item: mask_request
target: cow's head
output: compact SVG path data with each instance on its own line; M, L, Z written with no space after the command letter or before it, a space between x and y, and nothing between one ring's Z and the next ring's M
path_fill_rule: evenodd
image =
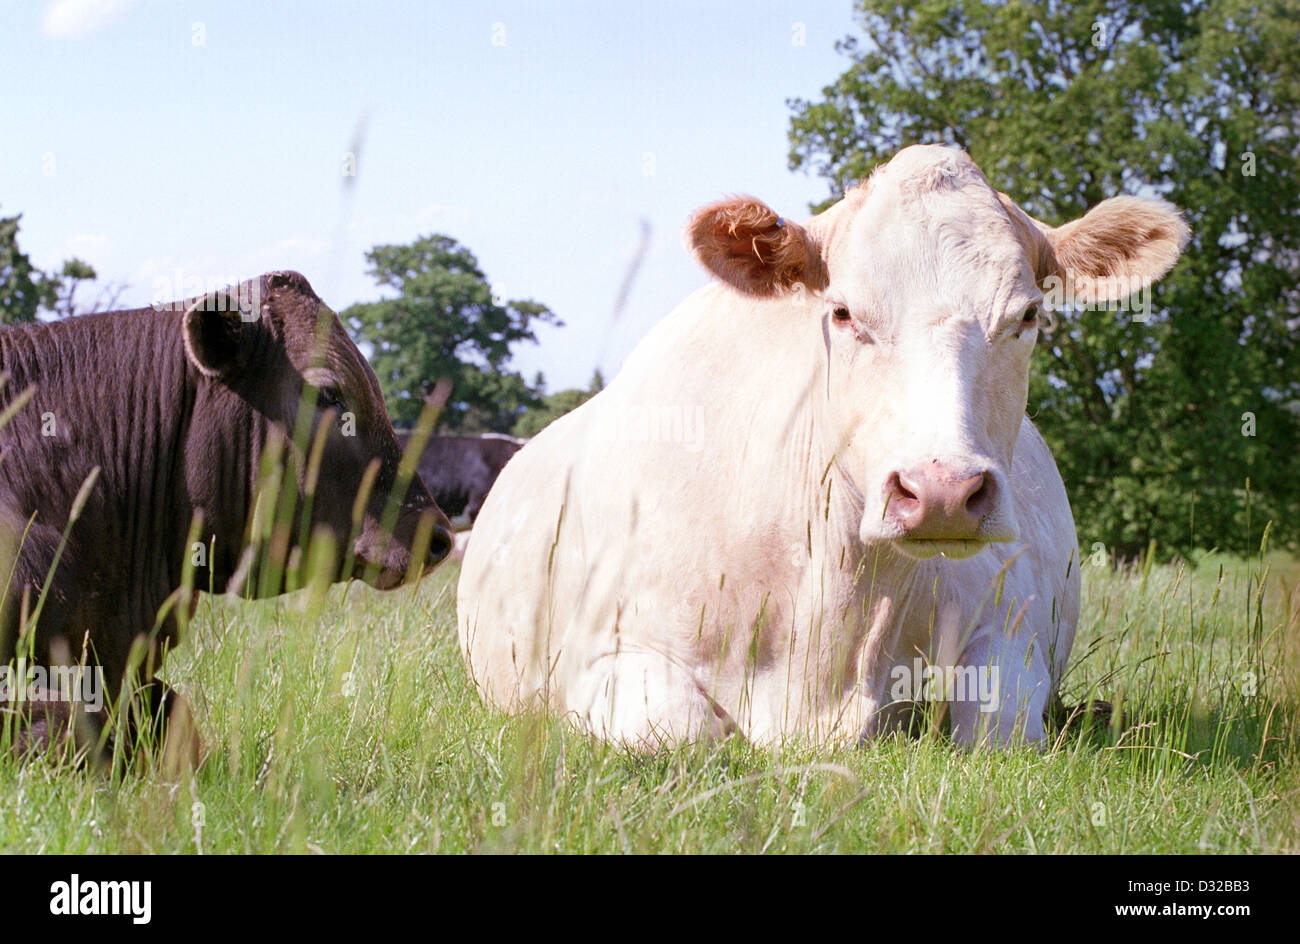
M214 412L244 416L249 428L226 431L233 437L262 436L255 451L261 452L273 436L290 453L297 484L296 506L285 553L303 537L328 531L338 548L353 565L339 577L360 576L380 588L396 587L410 570L422 575L445 557L452 547L451 527L415 474L404 487L399 480L400 446L387 413L376 376L335 315L316 295L304 277L294 272L279 272L204 297L185 309L182 320L186 356L209 381L208 395L239 407ZM412 569L411 555L421 528L430 538L425 562Z
M859 536L866 543L888 541L910 557L970 556L989 542L1013 540L1018 536L1008 485L1013 451L1025 411L1030 356L1044 318L1044 294L1087 303L1118 301L1164 275L1176 261L1189 234L1176 209L1162 200L1119 197L1106 200L1079 219L1054 229L1031 218L990 184L966 153L944 147L918 146L903 150L845 198L803 225L783 219L755 198L737 197L701 209L689 221L685 238L707 269L744 294L761 297L797 294L806 304L794 306L808 320L826 376L814 389L827 448L864 507Z

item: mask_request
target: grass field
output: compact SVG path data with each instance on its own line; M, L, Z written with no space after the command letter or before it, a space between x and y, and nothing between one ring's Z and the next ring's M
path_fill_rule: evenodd
M481 706L465 674L455 639L453 564L416 587L384 594L354 583L313 602L304 594L256 603L205 597L187 639L164 673L194 704L210 755L195 777L171 783L154 769L115 777L38 762L0 761L0 850L8 852L1061 852L1158 853L1293 852L1300 849L1297 660L1300 648L1300 566L1285 557L1246 561L1207 557L1196 564L1120 570L1085 565L1083 617L1064 696L1067 703L1102 697L1123 706L1126 728L1064 733L1050 751L962 752L939 735L893 738L856 750L823 751L797 746L768 752L735 741L642 757L596 743L548 718L502 716Z

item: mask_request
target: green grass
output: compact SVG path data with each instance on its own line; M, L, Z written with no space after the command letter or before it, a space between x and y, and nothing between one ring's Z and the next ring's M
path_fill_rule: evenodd
M1263 563L1207 557L1195 566L1118 571L1085 566L1083 618L1064 697L1070 703L1100 696L1123 706L1125 728L1065 733L1050 751L963 752L940 736L894 737L863 749L826 751L804 746L765 751L734 741L641 757L592 741L550 718L505 716L482 707L467 679L454 636L455 566L445 567L418 587L382 594L358 584L333 588L318 615L301 594L258 603L206 597L184 644L162 673L194 703L209 754L198 775L176 782L153 769L114 777L50 763L0 759L0 850L15 852L1090 852L1117 853L1275 852L1300 850L1296 663L1300 625L1300 566L1275 557L1258 598Z

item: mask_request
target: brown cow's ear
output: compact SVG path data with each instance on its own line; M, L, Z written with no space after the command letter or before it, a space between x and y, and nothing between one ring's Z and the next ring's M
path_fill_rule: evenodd
M1163 277L1177 261L1191 234L1178 209L1162 199L1121 196L1102 201L1081 218L1054 228L1028 217L1004 195L998 195L1021 234L1036 273L1044 288L1062 288L1068 299L1086 304L1120 301ZM1045 284L1056 278L1058 285Z
M711 273L743 293L760 297L770 297L801 284L812 290L825 288L827 281L826 269L815 242L803 226L780 217L762 201L742 196L721 201L702 208L692 215L685 228L685 239L689 248Z
M202 372L210 376L228 376L239 367L246 333L252 329L252 324L241 306L237 294L223 290L206 295L186 310L183 316L183 334L186 353L193 364Z

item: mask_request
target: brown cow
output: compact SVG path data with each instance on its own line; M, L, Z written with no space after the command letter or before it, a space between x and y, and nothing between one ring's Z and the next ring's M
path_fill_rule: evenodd
M477 436L457 435L431 435L419 459L418 470L421 479L439 507L450 517L457 528L470 528L494 482L506 464L523 445L524 440L492 433ZM398 436L404 450L408 447L413 433L399 431Z
M71 662L102 673L106 702L114 703L131 668L142 685L130 713L133 745L147 723L155 734L186 709L180 697L154 676L177 639L175 613L158 623L159 611L179 589L186 564L194 565L193 587L263 596L284 592L283 566L307 555L301 539L328 536L341 551L333 579L360 577L383 589L430 570L451 548L449 525L416 476L406 489L399 474L401 452L373 372L332 313L298 272L275 272L185 303L12 327L0 332L0 367L9 377L0 394L0 408L17 408L0 432L0 566L11 573L0 629L0 666L50 668ZM78 730L100 745L105 712L76 709L60 696L44 703L37 702L10 731L12 746L23 750L45 745L75 718ZM269 531L257 531L251 515L267 477L265 468L283 470L283 487L261 492L264 525L268 498L278 493L282 512ZM426 560L412 563L417 534L428 535ZM370 494L354 526L354 504L367 486ZM187 736L180 749L187 755L197 742ZM199 542L190 532L197 514Z

